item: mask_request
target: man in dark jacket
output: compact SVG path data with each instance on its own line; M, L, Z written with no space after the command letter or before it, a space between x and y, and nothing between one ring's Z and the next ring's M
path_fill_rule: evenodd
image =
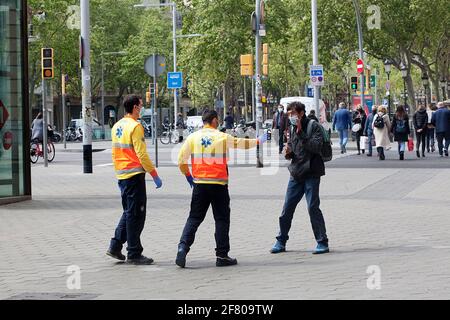
M318 244L313 253L318 254L329 252L328 241L324 219L320 207L319 189L321 177L325 175L325 169L324 162L320 153L324 142L320 124L308 118L305 114L305 106L299 102L294 102L289 105L292 109L290 118L290 122L294 129L286 151L286 159L292 160L289 169L291 174L288 186L283 209L279 221L280 229L276 242L270 252L275 254L285 251L288 235L295 210L304 195L306 195L306 199L311 222L315 238ZM308 126L312 126L311 135L307 134L308 130Z
M352 126L352 122L351 115L346 106L342 101L339 105L339 110L334 114L333 121L333 130L337 130L339 134L340 141L341 153L346 153L346 145L348 141L348 131Z
M437 106L438 106L438 110L433 114L431 122L436 129L436 134L438 142L439 153L442 158L444 152L446 157L450 156L449 155L450 137L450 110L446 108L444 102L439 102ZM444 144L444 138L445 140L445 147Z
M272 129L278 129L279 131L279 153L281 154L283 150L284 146L284 139L285 131L287 127L288 123L288 119L287 115L284 111L284 108L281 104L278 108L277 112L274 113L273 120Z
M416 132L417 142L417 146L416 153L418 158L420 158L420 147L422 143L422 157L425 157L426 140L428 127L427 128L428 120L428 115L425 106L421 105L414 115L413 118L413 124Z

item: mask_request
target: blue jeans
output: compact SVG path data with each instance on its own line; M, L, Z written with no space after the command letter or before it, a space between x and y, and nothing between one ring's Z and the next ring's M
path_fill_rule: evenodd
M309 178L302 182L298 182L291 177L290 177L282 213L279 219L280 231L277 240L284 244L286 243L289 238L288 234L290 230L294 213L297 205L305 194L306 196L307 206L314 235L317 242L328 246L328 239L326 233L325 221L324 220L323 215L319 207L320 205L319 190L320 182L320 178Z
M341 149L346 147L346 145L348 141L348 130L346 129L342 129L344 130L338 130L340 139L340 143Z
M146 216L146 200L147 202L145 179L145 173L134 176L128 179L120 180L118 182L121 193L123 210L123 214L115 231L114 238L111 239L110 250L116 252L121 251L124 243L127 242L128 259L132 259L139 258L142 254L143 248L141 244L140 237L144 227Z
M372 153L373 147L372 142L373 136L373 132L368 131L368 154L371 155Z
M405 152L406 148L406 142L404 141L398 141L398 149L399 153L401 152Z

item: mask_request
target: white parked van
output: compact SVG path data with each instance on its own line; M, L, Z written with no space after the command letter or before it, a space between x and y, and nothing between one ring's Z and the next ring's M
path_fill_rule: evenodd
M289 104L296 101L300 102L304 104L306 108L306 115L308 115L309 114L311 110L315 110L314 98L308 97L285 97L280 100L280 104L284 107L285 112L288 105ZM326 113L326 107L324 103L320 98L319 100L319 111L320 117L318 117L318 118L320 122L326 130L331 129L331 127L327 120Z

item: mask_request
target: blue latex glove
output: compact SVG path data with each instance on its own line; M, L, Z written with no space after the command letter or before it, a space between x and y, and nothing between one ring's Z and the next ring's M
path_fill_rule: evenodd
M263 143L267 142L268 138L268 137L267 133L264 133L264 134L257 138L259 144L263 144Z
M193 188L194 185L193 178L191 175L187 175L189 176L186 176L186 179L188 183L189 183L191 188Z
M158 189L162 187L162 181L159 176L155 176L154 178L153 176L153 180L156 186L156 189Z

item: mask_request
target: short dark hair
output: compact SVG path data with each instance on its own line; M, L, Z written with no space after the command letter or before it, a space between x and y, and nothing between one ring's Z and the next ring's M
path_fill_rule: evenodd
M211 124L214 118L218 118L218 113L214 110L208 110L204 112L202 116L202 121L207 124Z
M142 99L140 96L133 94L126 96L123 103L126 113L131 114L133 111L135 105L139 106L140 102Z
M291 103L290 102L289 106L298 113L302 112L302 111L306 113L306 108L304 104L300 102L296 101Z

